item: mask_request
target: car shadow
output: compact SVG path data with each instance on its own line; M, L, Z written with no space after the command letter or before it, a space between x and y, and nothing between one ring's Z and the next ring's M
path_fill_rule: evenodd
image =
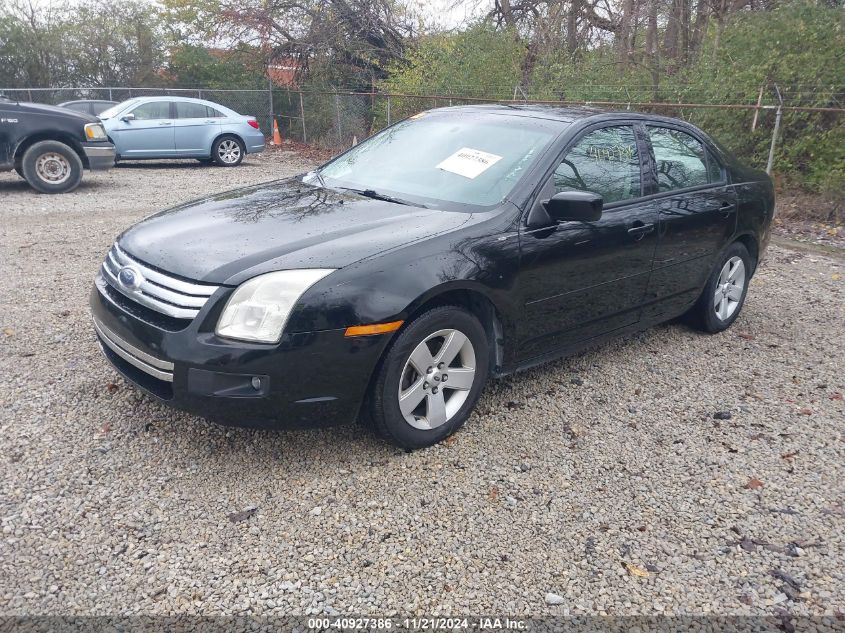
M351 467L355 464L388 461L401 458L408 452L385 443L368 425L361 421L319 428L289 429L262 429L224 425L167 406L121 379L121 388L135 392L139 405L127 411L113 411L115 419L124 419L132 428L134 433L155 433L158 437L158 450L183 451L186 445L200 457L207 454L209 443L214 447L213 454L223 458L248 453L252 459L270 463L284 461L284 455L296 455L296 464L288 464L296 470L304 469L331 454L335 461ZM485 388L476 411L466 424L472 425L474 416L495 416L515 406L511 400L516 393L532 399L532 385L546 373L562 378L561 386L568 388L570 377L582 372L579 366L615 362L618 356L630 353L632 347L647 347L664 338L667 330L685 326L662 324L644 331L605 342L579 352L496 380L490 380Z
M161 170L180 169L224 169L212 163L203 163L196 159L173 159L171 160L121 160L115 165L115 169ZM259 164L246 159L234 169L238 169L244 167L255 167Z
M78 192L93 191L105 188L110 188L108 184L102 181L87 179L83 175L83 180L74 190L65 193L53 194L42 193L33 188L24 180L19 178L12 180L0 179L0 194L9 193L29 193L34 196L41 196L45 198L51 198L54 196L72 196Z

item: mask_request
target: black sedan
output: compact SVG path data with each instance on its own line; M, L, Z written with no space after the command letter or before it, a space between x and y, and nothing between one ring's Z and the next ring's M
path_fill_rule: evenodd
M696 127L675 119L627 112L494 105L447 108L422 113L388 128L307 175L210 196L148 218L119 236L99 272L91 296L94 325L103 354L131 381L166 402L228 424L251 426L327 425L368 419L386 439L406 449L428 446L456 431L469 416L488 378L502 376L590 345L683 315L705 332L721 332L737 319L767 240L774 209L773 185L766 174L744 167Z

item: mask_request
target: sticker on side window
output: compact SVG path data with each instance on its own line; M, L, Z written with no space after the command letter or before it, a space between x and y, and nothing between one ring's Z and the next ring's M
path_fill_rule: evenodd
M437 165L435 167L470 179L474 179L501 159L502 157L494 154L466 147L460 149Z

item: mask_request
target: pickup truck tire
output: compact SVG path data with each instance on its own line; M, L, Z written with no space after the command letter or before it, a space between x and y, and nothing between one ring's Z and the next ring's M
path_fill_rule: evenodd
M74 150L66 144L56 141L47 140L35 143L25 151L21 163L21 174L33 188L40 192L52 194L69 192L77 187L82 180L83 165L81 160Z

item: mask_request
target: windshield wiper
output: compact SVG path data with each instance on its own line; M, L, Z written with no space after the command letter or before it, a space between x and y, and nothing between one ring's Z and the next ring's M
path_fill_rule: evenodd
M305 182L305 178L314 177L317 181L321 187L326 188L326 184L323 177L317 170L307 173L303 179L303 182ZM309 181L305 184L311 184Z
M371 189L359 189L347 187L339 187L343 190L352 192L362 196L408 206L413 206L423 208L427 208L426 206L418 203L414 203L387 195L383 194Z

